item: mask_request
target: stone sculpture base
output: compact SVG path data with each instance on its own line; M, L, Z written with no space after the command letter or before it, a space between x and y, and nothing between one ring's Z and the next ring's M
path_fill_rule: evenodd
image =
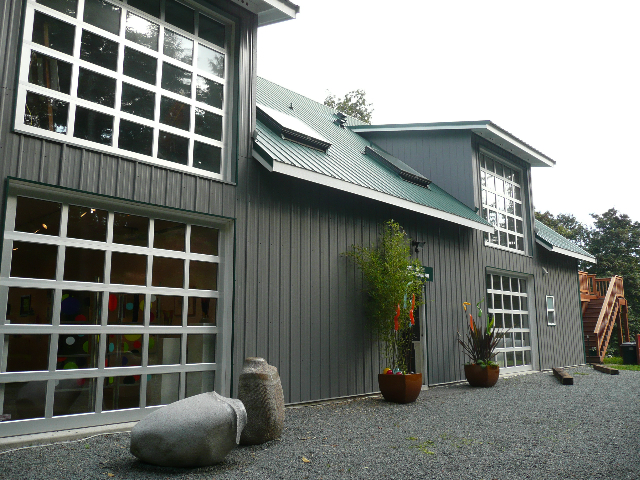
M161 408L151 413L134 427L131 432L131 453L144 462L162 466L187 467L198 467L207 466L221 462L224 458L238 443L247 418L245 409L241 401L223 397L213 391L184 399Z
M279 438L282 432L284 424L284 397L281 383L277 368L268 364L263 358L250 357L245 360L239 382L238 397L243 403L247 412L247 424L241 435L240 444L245 445L255 445Z

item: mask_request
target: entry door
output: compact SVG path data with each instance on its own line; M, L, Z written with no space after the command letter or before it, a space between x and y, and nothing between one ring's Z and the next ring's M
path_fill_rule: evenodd
M495 360L505 373L534 369L533 345L536 343L532 337L532 326L533 316L530 310L531 304L529 297L530 280L525 277L519 277L496 274L487 274L487 306L489 314L495 317L495 327L500 331L508 331L507 335L499 344Z

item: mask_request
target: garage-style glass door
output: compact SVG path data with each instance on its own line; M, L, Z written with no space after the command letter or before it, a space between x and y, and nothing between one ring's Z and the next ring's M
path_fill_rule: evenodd
M97 197L33 191L28 189L8 195L0 277L0 309L7 314L0 322L0 414L3 436L140 419L148 410L201 392L224 389L219 374L224 347L221 323L224 316L221 260L225 246L223 229L205 221L197 223L182 213L141 207Z
M498 346L495 360L505 372L513 372L523 370L529 370L533 369L531 322L530 308L528 292L529 283L528 279L496 274L487 274L486 278L487 284L487 305L489 314L495 316L495 327L502 331L510 329L508 333Z

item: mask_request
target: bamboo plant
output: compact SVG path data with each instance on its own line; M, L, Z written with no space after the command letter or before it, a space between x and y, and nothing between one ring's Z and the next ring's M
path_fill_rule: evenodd
M370 248L355 245L345 255L353 259L362 272L366 285L366 291L368 295L367 308L367 317L372 330L385 346L384 350L387 366L393 370L397 369L405 373L409 372L409 361L413 337L412 326L415 320L414 313L419 306L423 304L422 291L426 280L420 260L411 258L411 241L405 232L397 222L390 220L385 224L377 246Z

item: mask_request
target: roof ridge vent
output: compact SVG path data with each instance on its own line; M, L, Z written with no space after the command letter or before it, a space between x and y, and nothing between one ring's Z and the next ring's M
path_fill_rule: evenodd
M337 118L334 122L334 123L344 129L347 122L347 115L342 112L338 111L337 110L335 114Z

